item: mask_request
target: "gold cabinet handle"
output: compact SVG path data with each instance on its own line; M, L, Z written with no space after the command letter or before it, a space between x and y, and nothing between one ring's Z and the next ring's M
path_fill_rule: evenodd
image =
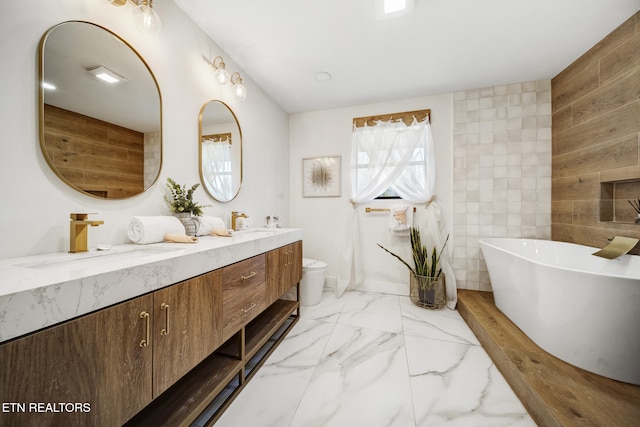
M256 307L256 303L254 302L252 302L250 306L248 308L244 309L244 308L241 310L244 315Z
M169 332L169 305L166 303L162 303L160 307L161 307L161 310L166 310L165 313L165 326L166 327L161 330L160 335L167 335Z
M252 272L247 276L242 275L241 278L242 282L243 281L250 278L255 276L256 274L255 270L254 272Z
M146 319L146 335L145 339L141 340L139 346L143 348L148 346L149 345L150 335L150 316L148 312L144 311L142 311L139 317L142 319Z

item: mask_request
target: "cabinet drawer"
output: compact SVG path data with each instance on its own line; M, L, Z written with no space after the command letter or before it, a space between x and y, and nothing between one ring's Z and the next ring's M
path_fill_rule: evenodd
M227 339L235 333L246 323L253 319L266 308L265 261L265 255L263 254L223 268L223 340Z

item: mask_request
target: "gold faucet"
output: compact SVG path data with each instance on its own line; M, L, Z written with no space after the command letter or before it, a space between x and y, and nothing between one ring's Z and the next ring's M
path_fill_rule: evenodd
M610 241L605 247L592 254L607 259L614 259L626 254L633 255L640 255L640 239L620 236L615 236L606 240Z
M104 224L104 221L100 220L93 221L87 220L89 213L71 213L70 216L70 253L87 252L88 250L88 226L98 226Z
M247 218L246 214L235 211L232 211L231 222L231 226L232 230L237 231L238 231L237 219L240 218Z

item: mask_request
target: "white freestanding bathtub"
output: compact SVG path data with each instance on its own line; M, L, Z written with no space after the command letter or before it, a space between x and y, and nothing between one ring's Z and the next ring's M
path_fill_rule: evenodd
M591 255L599 249L570 243L540 240L505 238L488 238L479 241L488 269L496 306L531 339L544 350L566 362L591 372L620 381L640 385L640 256L624 255L617 259L609 260Z

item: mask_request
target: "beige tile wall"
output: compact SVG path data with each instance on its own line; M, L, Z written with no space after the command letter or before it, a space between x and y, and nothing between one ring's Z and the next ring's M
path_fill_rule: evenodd
M162 157L161 152L162 148L161 143L161 132L147 132L144 136L145 140L144 141L145 148L144 149L144 189L149 188L154 182L158 176L158 172L161 167Z
M478 241L484 237L521 237L550 239L551 197L551 80L538 81L497 86L454 93L454 185L454 215L453 219L454 269L459 288L478 290L492 290Z

